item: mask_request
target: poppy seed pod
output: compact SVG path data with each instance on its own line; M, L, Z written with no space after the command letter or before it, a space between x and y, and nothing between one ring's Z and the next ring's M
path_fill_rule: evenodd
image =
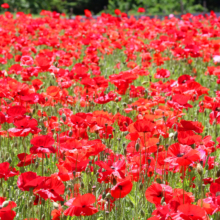
M200 176L203 174L203 168L201 164L199 163L198 162L197 167L196 169Z
M62 119L65 123L66 121L66 115L63 113L61 116Z

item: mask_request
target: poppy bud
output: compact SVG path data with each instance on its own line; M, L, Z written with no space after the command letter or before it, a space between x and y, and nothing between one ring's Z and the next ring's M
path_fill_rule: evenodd
M176 131L174 134L174 141L176 141L178 136L178 133Z
M142 209L141 211L141 216L144 217L145 215L145 213Z
M39 165L39 163L37 162L35 162L35 169L37 169Z
M33 202L34 201L30 200L28 202L28 207L31 208L33 206Z
M89 165L88 164L85 170L86 173L89 173L90 171Z
M135 145L135 150L138 152L140 148L140 144L137 142Z
M131 98L128 100L128 104L131 104L132 103L132 99Z
M104 205L104 209L107 210L108 210L108 205L107 201Z
M105 198L108 199L112 198L111 194L109 193L107 193Z
M66 115L63 113L61 116L62 119L65 123L66 121Z
M131 200L130 202L130 207L133 208L134 206L133 202Z
M8 159L9 164L10 163L12 162L12 158L10 156Z
M161 184L162 182L160 178L157 178L156 181L157 183Z
M45 214L42 214L42 215L41 219L44 220L45 216Z
M8 206L10 201L4 201L2 204L2 206L3 208Z
M191 171L193 170L193 167L191 166L188 167L190 172Z
M116 107L118 113L120 110L119 106Z
M117 184L117 180L113 177L113 185L116 185Z
M165 201L165 198L163 196L161 199L161 203L162 205Z
M53 207L54 209L58 209L59 207L58 203L54 202L53 203Z
M141 191L143 189L143 185L144 184L140 183L139 188Z
M125 131L124 133L123 131L123 135L124 137L130 133L127 131Z
M123 103L123 107L126 108L127 104L128 103Z
M197 169L196 167L198 174L199 172L200 177L203 173L203 168L201 164L199 162L197 165Z
M102 199L105 199L106 198L106 194L107 193L103 192L102 197Z
M69 130L69 137L72 137L73 133L72 129L70 132Z
M220 178L220 170L218 170L216 174L217 179L219 176Z
M123 147L124 150L126 146L126 143L124 141L122 145Z

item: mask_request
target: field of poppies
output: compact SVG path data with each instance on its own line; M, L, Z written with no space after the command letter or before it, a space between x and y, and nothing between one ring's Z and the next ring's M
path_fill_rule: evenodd
M220 20L213 11L208 15L194 16L187 14L178 19L171 15L163 20L144 18L138 19L116 10L116 15L103 14L96 19L92 18L90 11L85 10L85 17L78 16L70 21L65 15L54 12L42 11L38 18L19 12L14 15L7 11L0 16L0 142L0 220L70 220L74 219L97 220L212 220L220 219L220 49Z

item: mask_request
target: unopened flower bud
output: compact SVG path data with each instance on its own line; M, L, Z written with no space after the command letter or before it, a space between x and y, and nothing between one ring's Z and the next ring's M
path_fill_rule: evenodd
M54 209L58 209L59 208L59 204L55 202L53 202L53 205Z
M3 208L8 206L10 201L4 201L2 204L2 206Z
M218 170L216 174L217 179L219 176L220 178L220 170Z
M203 168L201 164L199 162L197 165L197 169L196 167L198 173L200 174L198 175L202 175L203 173Z
M140 144L137 142L135 145L135 150L138 152L140 148Z

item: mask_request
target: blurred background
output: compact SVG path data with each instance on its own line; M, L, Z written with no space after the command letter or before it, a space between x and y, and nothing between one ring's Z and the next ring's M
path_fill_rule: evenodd
M115 9L119 9L123 12L130 14L137 14L137 9L140 7L144 7L146 15L167 15L171 13L174 14L186 13L207 12L212 10L216 11L220 11L220 0L0 0L0 4L7 3L10 5L9 11L14 12L21 11L26 13L39 14L42 9L46 10L55 11L72 15L84 15L84 9L89 9L94 15L99 14L103 12L113 14Z

